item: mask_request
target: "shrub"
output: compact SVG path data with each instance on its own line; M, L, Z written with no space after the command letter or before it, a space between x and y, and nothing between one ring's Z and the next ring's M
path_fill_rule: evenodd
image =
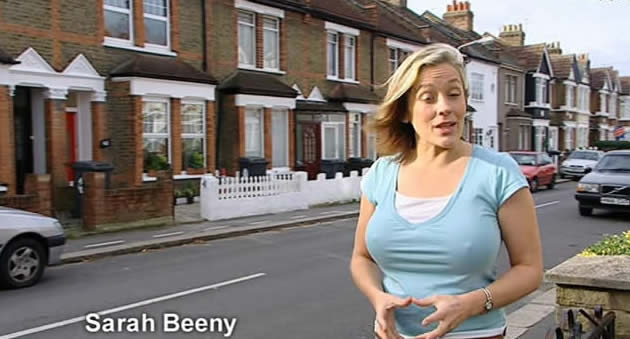
M596 142L594 146L595 146L599 149L604 151L617 150L626 149L630 149L630 141L600 141Z
M619 235L611 235L607 236L600 241L586 248L580 255L586 257L596 256L611 255L630 255L630 230Z

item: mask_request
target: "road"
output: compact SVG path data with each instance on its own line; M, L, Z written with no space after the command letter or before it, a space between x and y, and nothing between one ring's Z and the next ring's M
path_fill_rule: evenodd
M352 284L348 269L356 219L349 219L307 226L141 253L107 258L95 261L49 268L40 284L31 288L0 292L0 339L20 338L224 338L235 318L236 323L231 338L372 338L373 310ZM545 268L549 269L572 256L607 233L618 233L629 228L624 216L603 214L588 218L579 216L573 195L575 182L558 185L555 190L537 192L535 196L543 243ZM93 312L103 312L116 319L146 316L155 319L156 333L88 333L83 317ZM194 333L163 333L163 314L176 314L182 317L213 319L214 332ZM504 272L508 266L507 256L502 252L497 269ZM525 303L526 299L507 308L508 314ZM543 285L541 292L550 286Z

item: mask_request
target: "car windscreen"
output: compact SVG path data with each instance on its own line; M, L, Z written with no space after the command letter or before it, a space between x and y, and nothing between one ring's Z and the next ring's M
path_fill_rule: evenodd
M596 167L596 171L626 171L630 172L630 155L619 154L621 155L607 155L602 158Z
M574 151L568 158L569 159L575 159L590 160L597 161L599 157L597 152L593 152Z
M532 154L525 154L511 153L511 155L519 165L530 166L536 166L536 155Z

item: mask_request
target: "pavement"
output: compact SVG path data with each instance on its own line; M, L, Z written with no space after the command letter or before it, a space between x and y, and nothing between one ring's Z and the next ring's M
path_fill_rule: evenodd
M140 252L154 249L177 246L191 243L242 236L249 234L310 225L338 220L354 218L358 217L359 203L315 207L300 211L218 221L204 221L200 215L200 207L198 202L193 204L177 205L173 225L156 228L147 228L103 234L97 234L69 240L62 258L62 264L81 262L116 255ZM529 296L527 304L508 313L508 339L519 338L542 338L554 323L555 289L551 284L543 284L544 286ZM558 185L570 181L561 179L557 181Z

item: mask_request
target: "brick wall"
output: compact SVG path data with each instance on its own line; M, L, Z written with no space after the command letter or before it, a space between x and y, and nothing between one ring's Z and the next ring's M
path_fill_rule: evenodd
M51 174L51 179L53 190L53 203L56 209L62 206L60 200L63 195L62 191L64 187L68 187L67 169L67 165L69 161L66 125L65 100L45 99L44 107L45 121L46 147L46 159L47 173Z
M100 148L100 141L109 138L106 104L103 102L91 102L92 132L92 152L93 160L98 161L109 162L111 161L108 156L108 150Z
M222 103L218 116L219 116L217 124L218 142L217 146L218 160L217 169L222 169L224 168L229 171L233 171L237 170L237 164L235 160L240 156L240 144L238 119L239 109L235 105L235 99L234 95L223 96ZM244 143L243 146L243 154L244 152Z
M206 161L206 167L208 172L212 173L217 169L216 160L217 153L216 150L216 117L215 102L206 101L206 132L207 136L206 141L206 152L207 156Z
M25 194L21 195L10 194L0 196L0 206L4 206L24 210L49 216L53 216L51 185L51 175L38 175L30 174L26 176L25 187Z
M271 108L264 108L264 154L265 158L268 162L267 168L270 169L272 168L273 157L272 146L272 112ZM243 141L244 144L244 138Z
M296 161L295 157L296 151L296 131L295 114L295 110L288 110L289 132L289 167L293 169L296 165Z
M181 117L181 99L172 98L170 103L171 111L170 120L171 118L171 166L175 175L180 174L182 170L186 170L186 168L183 168L182 160L183 154L181 132L182 132Z
M105 173L87 173L84 178L85 188L85 193L83 209L83 218L84 228L94 229L101 225L126 222L156 218L173 217L174 213L173 196L173 183L171 171L158 172L158 182L143 185L139 187L114 189L105 189Z
M11 194L15 193L16 185L16 175L15 171L16 167L15 160L15 145L13 109L13 99L9 94L9 89L5 86L0 86L0 182L8 184L8 194Z

